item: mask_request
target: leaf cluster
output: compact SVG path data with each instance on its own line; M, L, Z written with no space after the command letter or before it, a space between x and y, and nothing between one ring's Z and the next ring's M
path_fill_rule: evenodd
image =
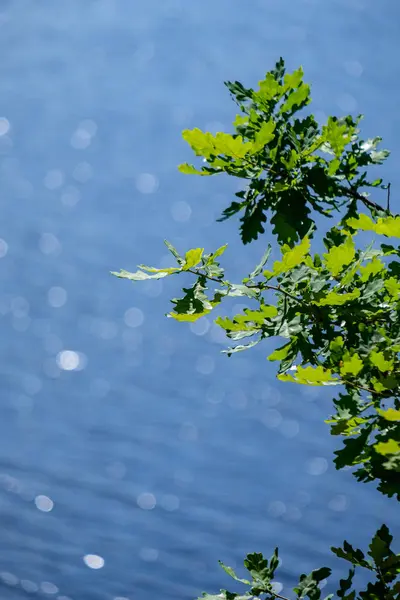
M193 322L203 317L212 317L213 310L231 297L244 297L249 306L232 317L217 316L215 323L224 330L232 345L224 351L229 355L249 349L267 338L277 338L277 348L266 358L277 363L277 380L299 385L336 386L339 391L333 402L333 412L326 420L332 435L342 438L343 444L335 453L335 468L350 467L358 481L376 483L381 493L400 501L400 245L400 216L391 215L389 204L384 208L369 198L366 189L384 187L381 179L369 181L367 168L384 160L389 152L377 149L380 139L360 140L358 126L360 119L330 117L321 128L305 109L310 101L310 87L304 83L302 69L287 74L282 58L254 90L236 82L225 83L242 113L235 118L233 135L220 132L215 135L195 129L183 131L183 135L196 155L204 158L201 170L185 163L179 167L183 173L205 175L224 173L247 180L247 187L236 194L237 198L223 213L223 219L241 213L241 240L247 244L263 232L269 215L282 257L270 264L271 248L269 243L260 261L251 272L236 283L229 280L220 261L228 246L223 246L208 254L201 248L193 248L181 255L169 242L165 242L175 263L166 269L140 265L136 272L122 270L112 274L133 281L162 278L185 273L193 277L193 284L183 288L181 297L173 299L169 317L177 321ZM400 556L391 549L392 537L384 524L373 538L366 556L345 541L342 548L332 548L335 555L352 563L348 577L340 582L337 597L346 600L400 600ZM256 553L246 556L245 565L251 576L247 579L239 579L232 569L220 563L227 574L248 587L244 595L222 590L218 596L204 595L208 599L286 598L275 591L274 578L279 562L277 548L270 560ZM302 576L293 591L296 598L321 599L321 581L330 575L330 569L323 568ZM330 217L338 210L338 222L323 236L324 252L315 254L312 248L316 227L314 213ZM352 585L356 567L368 570L374 578L363 591L357 592ZM364 248L358 242L360 232L368 232L378 240ZM367 213L359 212L360 203Z
M347 577L339 581L339 587L336 592L336 596L332 593L322 598L322 588L331 574L331 568L324 567L314 570L310 573L300 575L298 583L293 589L295 599L324 600L330 600L336 597L343 600L400 600L400 554L396 554L391 547L393 538L386 525L382 525L373 537L366 555L359 549L355 549L345 540L343 546L330 548L336 556L349 562L351 566ZM220 565L227 574L237 582L246 585L245 593L231 592L223 588L218 595L204 593L202 597L197 600L213 600L219 599L228 600L250 600L254 598L290 600L277 591L275 573L280 564L277 547L269 561L260 553L248 554L244 561L244 565L250 575L249 579L238 577L234 570L220 561ZM357 591L354 586L353 581L357 569L366 569L374 579L368 583L366 589Z

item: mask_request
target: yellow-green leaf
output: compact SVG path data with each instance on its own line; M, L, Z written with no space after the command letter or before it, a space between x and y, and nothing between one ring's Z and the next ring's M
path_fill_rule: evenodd
M361 274L361 281L366 282L371 275L375 275L384 269L385 265L376 257L375 257L364 266L361 266L359 270Z
M304 368L300 366L298 366L293 376L285 373L277 376L282 381L290 381L301 384L317 386L324 385L336 385L341 383L340 380L334 378L330 369L325 369L321 366L314 367L310 366Z
M277 99L282 96L284 92L284 88L277 82L275 78L271 73L267 73L265 79L259 82L259 91L254 94L253 98L255 101L259 100L267 102L273 98Z
M382 410L378 408L377 411L380 415L381 416L387 420L387 421L398 422L400 421L400 410L395 410L397 409L390 408L386 410Z
M274 132L276 125L272 119L266 122L263 122L260 129L256 133L255 140L252 146L252 152L257 152L262 149L275 137Z
M277 349L266 358L270 361L281 361L285 359L288 355L290 352L292 348L292 342L288 343L282 347Z
M178 169L181 173L186 174L194 174L204 176L209 176L213 174L209 172L204 170L200 170L196 169L193 165L187 163L183 163L178 166Z
M297 90L292 92L289 96L285 103L281 107L279 112L283 113L292 111L295 106L300 106L304 104L302 103L308 104L310 100L310 86L307 84L301 84L297 89Z
M245 315L238 315L234 317L234 320L241 319L245 321L251 321L260 324L264 323L264 319L274 317L278 314L278 310L275 306L267 305L261 305L260 310L256 311L248 310L250 309L245 309Z
M204 250L204 248L195 248L197 249L192 249L186 252L185 257L185 263L182 268L184 269L182 270L187 270L195 266L200 263Z
M195 128L192 130L184 130L182 134L183 139L188 142L192 149L196 155L201 156L208 158L213 154L215 154L215 150L213 141L213 137L210 133L202 132L199 128Z
M181 314L172 312L167 315L167 316L172 318L180 322L194 322L211 312L211 310L205 310L205 311L197 313L193 313Z
M324 125L322 131L324 139L328 142L336 156L336 157L340 157L346 145L351 141L351 137L354 131L354 127L350 127L345 123L341 123L331 116L328 119L327 125Z
M385 279L384 285L386 289L392 297L392 298L396 299L399 297L400 293L400 285L399 281L395 278L391 277L386 280Z
M356 299L360 296L360 291L357 289L352 292L340 294L333 291L328 293L324 298L320 300L315 302L316 305L323 306L339 306Z
M294 73L289 73L285 74L284 79L284 87L285 91L287 91L291 89L296 89L300 84L302 82L304 73L302 67L300 67L300 68L293 72Z
M335 354L342 354L342 350L344 345L344 341L342 336L337 336L330 342L329 347L331 352Z
M374 350L369 354L369 359L372 365L378 368L382 373L389 371L393 368L393 360L386 360L383 352L379 352Z
M400 443L395 440L391 439L386 442L381 442L377 443L374 447L376 451L377 452L382 455L397 454L400 450Z
M249 324L241 322L241 323L236 322L226 317L218 317L215 321L216 324L222 328L227 331L246 331L256 328L249 326Z
M214 259L222 255L225 251L228 245L227 243L219 248L211 255L210 259Z
M310 241L308 237L304 237L301 243L291 248L285 245L282 249L284 253L281 261L275 261L273 267L273 272L265 271L264 272L265 277L276 276L282 273L286 272L303 263L310 249Z
M138 265L141 270L151 273L164 273L171 274L179 271L182 269L179 267L175 267L163 268L159 269L159 268L150 267L143 265Z
M234 122L233 120L233 124L236 128L238 126L247 124L249 120L248 116L238 115L240 114L236 115Z
M390 237L400 237L400 216L392 217L392 216L377 219L376 223L368 216L364 214L360 214L358 218L352 217L347 220L347 224L352 228L367 231L372 231Z
M343 376L347 375L351 375L356 376L362 370L363 366L363 362L356 352L354 355L347 359L343 360L343 364L340 369L340 372Z
M324 262L327 268L332 275L336 276L342 271L343 267L349 264L354 260L355 254L355 247L353 239L349 236L344 243L338 246L334 246L329 250L327 254L324 254Z
M234 138L232 135L222 132L218 132L215 136L214 141L214 145L215 153L219 155L221 154L229 157L236 158L242 158L251 150L253 145L252 142L243 142L243 138L240 135Z
M280 161L281 159L282 165L283 163L288 171L292 170L297 164L300 155L293 149L291 149L289 157L287 159L283 156L282 155ZM275 188L276 190L276 185Z

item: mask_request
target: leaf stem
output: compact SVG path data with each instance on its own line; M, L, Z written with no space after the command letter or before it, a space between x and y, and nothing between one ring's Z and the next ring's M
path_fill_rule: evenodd
M358 192L350 188L343 186L339 186L339 188L345 195L353 197L355 199L359 200L364 203L365 206L370 209L388 213L390 214L390 210L383 207L377 203L370 200L366 197Z
M261 284L247 285L245 286L250 289L271 290L279 292L290 298L299 304L306 304L302 300L294 296L279 286L276 286L268 284L260 283ZM187 271L197 276L202 275L207 279L214 282L219 283L217 284L228 285L224 281L208 275L199 271L191 269L187 269Z

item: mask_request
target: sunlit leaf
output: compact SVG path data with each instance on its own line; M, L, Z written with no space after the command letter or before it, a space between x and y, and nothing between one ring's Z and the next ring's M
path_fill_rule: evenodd
M344 376L348 375L357 376L363 368L364 365L363 362L357 353L356 353L347 359L343 359L343 364L340 369L340 373Z
M380 454L384 455L395 454L399 453L400 451L400 443L397 441L393 439L389 439L388 441L384 442L380 442L374 445L375 450Z
M197 313L191 313L183 314L185 313L180 314L172 312L167 315L179 322L194 322L210 313L212 311L210 310L205 310L205 311Z
M295 107L300 108L304 106L310 102L310 86L307 84L301 84L297 89L291 93L286 101L280 109L280 113L285 113L293 111Z
M377 274L383 270L386 266L375 256L373 259L364 266L362 266L359 268L361 276L361 282L367 282L371 275L373 276Z
M378 414L388 421L396 422L400 422L400 410L395 410L397 409L390 408L386 410L382 410L378 408L377 410Z
M254 142L252 148L252 152L257 152L260 150L272 140L274 139L275 135L274 133L276 125L275 125L274 121L270 120L271 121L264 122L256 133Z
M208 176L212 175L212 172L205 170L200 170L196 169L193 165L187 163L183 163L178 166L178 169L181 173L186 174L193 175Z
M355 254L355 247L353 239L349 236L344 243L338 246L334 246L329 250L327 254L324 254L324 262L327 268L333 276L336 276L342 271L343 267L349 264L354 260Z
M185 253L185 262L183 266L183 270L188 270L194 267L200 263L204 250L204 248L195 248L197 249L192 249Z
M314 367L310 366L306 367L298 366L293 375L283 374L278 375L278 379L282 381L290 381L301 384L318 386L327 385L337 385L341 383L341 381L335 378L330 369L325 369L321 366Z
M165 277L169 275L168 271L159 271L155 273L151 274L146 273L142 271L130 272L122 269L118 272L111 272L111 274L119 278L127 279L135 281L145 280L152 279L159 279Z
M319 306L339 306L343 305L348 302L352 301L360 297L360 292L357 288L351 292L345 293L338 293L334 291L328 293L325 297L318 301L315 301L315 304Z
M386 360L383 352L379 352L374 350L372 350L369 356L369 359L372 365L376 367L383 373L390 371L393 367L393 360Z
M301 241L302 242L291 249L287 246L283 248L284 253L281 261L274 262L273 268L273 272L264 271L264 275L267 277L276 276L282 273L289 271L303 262L310 249L310 241L308 237L306 237Z
M383 218L381 217L375 222L368 216L364 214L360 214L357 218L354 217L347 219L347 224L354 229L357 229L365 231L372 231L390 237L400 237L400 216L391 216Z
M292 342L289 342L289 343L277 349L268 356L268 360L271 361L281 361L287 358L292 349Z

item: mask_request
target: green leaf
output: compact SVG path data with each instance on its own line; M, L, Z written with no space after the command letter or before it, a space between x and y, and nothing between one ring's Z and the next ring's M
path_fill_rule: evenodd
M308 237L306 237L301 241L302 242L291 249L286 245L282 247L284 253L281 261L276 261L273 266L273 272L264 271L264 275L268 278L284 273L303 263L310 249L310 241Z
M340 558L344 559L352 564L356 566L360 566L369 570L372 570L372 566L365 559L364 553L358 549L354 549L351 544L344 540L343 548L331 547L331 551Z
M280 109L280 113L285 113L292 112L301 108L310 102L310 86L307 84L301 84L296 91L291 93L286 101Z
M289 381L301 384L317 386L326 385L337 385L341 383L340 380L334 378L331 371L320 366L314 367L310 366L306 367L298 366L293 376L285 373L278 375L278 379L282 381Z
M328 142L333 151L337 157L340 157L343 152L346 145L351 141L351 137L355 129L350 127L345 123L341 122L334 117L329 117L327 124L323 126L322 131L324 139Z
M260 294L259 288L248 287L247 285L237 284L230 284L229 289L227 295L231 297L241 297L246 296L250 298L257 299Z
M237 576L234 570L230 567L226 565L221 561L218 561L223 570L231 577L236 581L249 585L252 583L246 579L242 579Z
M277 316L278 312L277 308L272 305L265 305L261 304L259 310L255 310L245 309L245 316L236 315L238 316L234 318L236 320L237 317L245 321L252 321L258 324L264 324L265 319L269 319Z
M262 257L260 262L251 273L249 276L249 279L253 279L259 275L261 273L264 266L266 264L271 253L272 248L270 244L269 243L267 249L265 252Z
M330 292L322 299L318 301L314 301L314 304L321 306L339 306L343 305L348 302L352 301L360 297L360 292L357 288L353 291L348 293L338 293L334 291Z
M304 574L300 576L300 580L298 585L293 589L296 594L298 598L304 598L307 596L312 599L318 600L320 596L319 584L331 574L331 568L324 567L313 571L308 575Z
M259 595L263 592L269 591L271 588L271 573L268 562L261 553L252 553L247 555L246 559L244 561L244 565L250 573L252 577L252 593Z
M380 442L374 445L375 451L382 455L396 454L400 452L400 443L397 441L393 439L389 439L388 441L384 442Z
M189 315L200 314L202 317L207 311L209 312L217 302L211 303L208 299L205 293L206 288L204 276L200 276L196 282L189 288L182 288L185 293L183 298L171 300L174 305L174 312L168 314L168 316L178 320L185 320L184 318L180 319L175 315Z
M382 410L378 408L376 409L379 415L388 421L396 422L400 422L400 410L395 410L397 409L390 408L386 410Z
M189 144L196 155L201 156L208 158L213 154L215 154L215 149L213 141L213 136L209 133L203 133L199 128L195 128L192 130L183 130L182 135L183 139Z
M292 349L292 342L290 342L277 349L268 356L268 360L271 361L281 361L287 358L287 357L290 353Z
M178 166L178 169L181 173L190 175L211 176L213 173L209 170L200 170L196 169L193 165L187 163L183 163Z
M161 273L172 274L181 271L181 268L177 267L172 267L164 268L158 269L160 268L149 267L145 265L138 265L140 269L149 273Z
M268 103L270 100L274 100L278 101L284 92L283 86L281 86L272 73L267 73L264 80L259 81L259 91L253 94L253 101L262 103L264 102Z
M343 448L333 453L337 456L334 460L337 469L341 469L347 466L352 466L361 462L361 456L365 449L371 428L367 425L357 437L349 437L345 439Z
M235 331L246 331L250 330L254 331L258 329L250 324L241 322L239 323L226 317L218 317L215 321L216 324L225 330L230 332Z
M349 264L354 260L355 254L355 248L353 239L349 236L344 243L339 246L332 246L327 254L324 254L324 262L327 268L331 274L335 277L342 271L343 267Z
M225 251L228 245L229 244L225 244L217 249L214 253L211 254L210 259L210 260L214 260L218 257L222 255Z
M222 353L224 353L230 356L234 353L235 353L247 350L253 347L259 343L262 340L259 339L252 341L247 344L239 345L226 349L228 350L223 350Z
M164 243L168 249L172 254L180 265L181 265L184 263L184 259L181 257L176 249L168 240L164 240Z
M361 266L359 270L361 274L361 282L367 282L371 275L373 276L377 274L383 270L386 266L376 257L375 257L369 262L365 266Z
M384 281L384 285L387 291L388 291L392 298L397 299L395 300L399 299L400 293L400 283L396 278L392 277L391 277Z
M372 231L390 237L400 237L400 216L391 216L383 218L381 217L377 219L376 224L371 218L364 214L360 214L357 218L353 217L347 220L347 224L354 229L364 230L365 231Z
M372 350L369 356L369 359L372 365L379 369L383 373L392 370L394 364L392 360L386 360L383 352L379 352L374 350Z
M171 273L164 271L159 271L151 275L142 271L137 271L133 273L122 269L121 268L120 272L111 272L111 274L119 278L127 279L135 281L138 281L152 279L159 279L167 276Z
M357 376L363 368L364 365L363 362L356 352L354 355L347 359L343 360L343 364L340 369L340 372L342 376L350 375Z
M301 67L292 73L287 73L284 77L284 85L285 91L292 90L293 90L299 87L299 86L302 82L304 73L302 67Z
M206 311L196 313L180 314L173 312L169 313L167 316L172 318L179 322L194 322L210 313L212 311L210 310L204 310Z
M260 128L256 133L254 142L252 146L252 152L255 153L259 151L265 147L268 143L274 139L275 135L274 133L276 125L273 120L268 120L270 121L263 122Z
M393 537L390 533L386 525L382 525L380 529L376 533L371 542L368 553L374 561L375 565L381 567L385 559L394 554L390 549L390 547Z
M333 423L331 430L332 435L342 435L346 436L353 435L358 435L360 432L360 426L369 421L367 419L359 417L352 417L348 419L330 420L325 421L328 423Z
M183 270L188 270L192 268L199 264L203 255L204 249L205 248L195 248L197 249L192 249L185 253L185 262L183 266Z
M347 579L340 579L340 587L337 592L338 598L342 598L344 600L355 600L355 590L351 595L345 594L350 590L355 573L355 568L350 568Z

